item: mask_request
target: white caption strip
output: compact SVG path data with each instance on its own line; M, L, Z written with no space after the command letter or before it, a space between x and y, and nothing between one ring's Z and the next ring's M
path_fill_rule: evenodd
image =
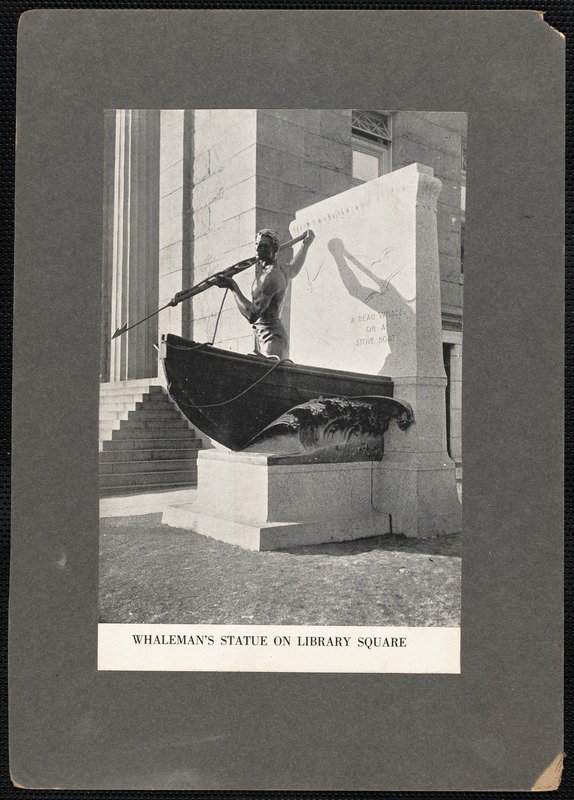
M98 669L121 671L210 671L364 673L460 673L460 629L452 627L365 627L229 625L99 624L98 629Z

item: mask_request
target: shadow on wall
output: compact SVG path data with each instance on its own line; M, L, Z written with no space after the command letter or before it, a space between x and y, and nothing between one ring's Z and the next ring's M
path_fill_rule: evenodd
M328 241L328 248L333 256L342 282L351 296L362 302L373 311L380 315L381 325L384 329L380 331L381 338L386 336L389 352L378 375L392 375L398 373L410 359L412 350L408 331L412 331L415 313L410 304L415 298L407 301L392 284L391 279L398 273L398 269L387 280L379 277L347 251L341 239L335 238ZM378 288L362 285L350 264L354 266L368 278L375 283Z

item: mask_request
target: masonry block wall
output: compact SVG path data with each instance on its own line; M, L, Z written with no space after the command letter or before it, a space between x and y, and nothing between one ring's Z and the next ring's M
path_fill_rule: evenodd
M350 146L351 124L350 112L330 110L261 110L257 116L257 225L277 228L283 240L289 237L288 227L295 215L296 211L347 189L351 187L351 155Z
M164 306L178 291L191 285L192 273L193 231L190 204L193 176L192 127L192 112L180 110L162 110L160 120L159 226L159 307ZM158 333L167 331L186 336L190 330L190 303L184 303L164 310L158 317Z
M191 201L194 236L193 267L193 284L197 283L212 274L240 260L254 256L254 240L256 229L256 110L197 110L194 114L193 149L194 157L193 190ZM217 330L216 343L226 348L247 353L253 349L253 339L248 323L239 313L232 295L227 293ZM211 341L214 334L216 321L224 296L224 290L213 288L193 298L192 336L196 341ZM249 296L254 273L250 270L236 279L243 291Z
M352 155L350 147L351 127L351 111L298 109L292 110L260 110L257 114L257 228L269 227L277 229L283 242L290 238L288 227L298 210L351 188L351 169ZM285 325L289 329L290 296L289 292L285 299L283 314ZM289 250L282 253L280 258L288 263L293 253Z
M192 205L194 284L214 272L254 253L254 234L265 226L277 229L283 242L289 238L288 227L299 209L351 187L350 111L322 110L199 110L194 113L193 150L194 155ZM233 299L228 294L217 328L216 345L242 352L253 350L253 338L247 322L239 315ZM192 337L199 341L211 341L223 297L222 291L211 290L193 299ZM249 271L236 279L244 293L249 295L254 271ZM288 326L289 300L287 296L284 311ZM292 251L283 251L281 259L289 261Z
M446 112L394 112L393 117L392 169L398 169L416 161L433 168L435 176L439 178L443 184L437 207L439 254L443 314L460 316L462 308L461 239L461 168L462 138L466 129L466 115Z

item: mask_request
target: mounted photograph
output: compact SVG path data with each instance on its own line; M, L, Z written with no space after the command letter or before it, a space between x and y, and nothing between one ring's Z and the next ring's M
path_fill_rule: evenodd
M98 669L106 670L460 673L462 490L462 356L467 114L462 112L402 111L371 109L111 109L104 112L104 203L99 438L100 531Z
M556 791L563 768L564 366L564 77L567 30L552 9L471 10L198 8L130 9L34 9L13 17L17 48L9 621L9 773L15 787L85 791L401 793Z

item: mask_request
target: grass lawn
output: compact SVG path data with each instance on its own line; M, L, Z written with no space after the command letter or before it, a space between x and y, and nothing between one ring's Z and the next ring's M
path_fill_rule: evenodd
M415 540L389 535L366 540L294 548L287 551L253 552L190 532L162 525L160 513L140 516L101 519L100 552L100 622L116 623L249 624L412 626L458 626L460 615L460 535L431 540Z

